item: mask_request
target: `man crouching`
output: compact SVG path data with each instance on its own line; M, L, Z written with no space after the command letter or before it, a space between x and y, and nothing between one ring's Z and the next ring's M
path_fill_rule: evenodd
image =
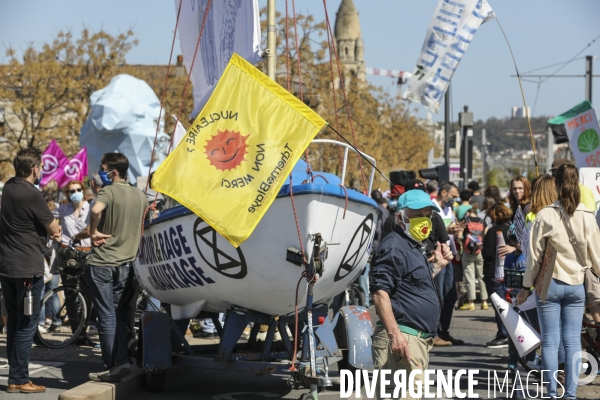
M439 212L439 208L430 199L429 195L419 190L412 190L402 195L399 199L395 230L384 238L377 248L372 266L372 278L370 287L379 319L372 339L372 352L375 369L406 370L407 378L413 369L423 370L427 368L429 359L428 354L433 345L433 338L437 328L440 306L433 279L453 258L448 246L438 244L432 255L425 255L426 250L423 242L430 234L432 223L430 217L434 209ZM379 399L381 394L378 382L376 392ZM415 376L415 382L424 380L422 376ZM389 388L385 391L391 394L393 389Z

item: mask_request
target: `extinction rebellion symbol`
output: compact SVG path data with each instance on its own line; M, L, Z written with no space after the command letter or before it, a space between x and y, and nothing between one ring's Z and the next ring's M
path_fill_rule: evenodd
M219 235L214 229L199 217L194 224L194 239L198 251L205 263L217 272L227 277L234 279L243 279L247 274L247 265L244 256L240 247L236 249L224 238ZM222 249L218 248L219 244L223 247L228 249L230 254L232 249L237 252L237 260Z
M368 249L368 243L371 237L371 234L373 230L373 214L369 214L363 221L354 234L333 280L336 282L346 277L358 264L362 257Z

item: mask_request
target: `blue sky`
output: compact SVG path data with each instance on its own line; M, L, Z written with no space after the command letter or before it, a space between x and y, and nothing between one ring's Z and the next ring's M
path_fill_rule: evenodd
M31 43L38 45L50 40L61 29L78 33L84 24L94 30L102 28L113 33L133 28L140 43L127 57L129 63L152 64L167 64L175 21L175 8L172 0L85 1L77 0L43 1L24 0L14 1L4 0L0 6L0 62L7 62L3 52L9 44L19 51ZM521 72L569 60L599 34L600 0L489 0L508 36ZM492 21L480 28L454 76L452 101L454 114L458 113L464 104L468 104L476 119L509 116L511 106L523 105L517 80L509 76L515 72L509 51L496 22ZM354 0L360 15L367 66L412 71L421 48L424 36L437 0ZM560 114L584 99L584 78L551 78L541 85L534 116ZM318 21L324 19L323 0L296 0L297 13L312 13ZM559 74L584 74L584 59L571 62ZM523 83L528 105L533 108L538 84ZM369 81L394 93L396 89L388 78L372 77ZM579 56L600 56L600 38ZM340 0L327 0L328 10L333 23ZM594 101L600 102L600 78L594 80ZM414 104L409 107L421 116L425 115L422 106ZM285 11L285 0L277 0L278 10ZM595 73L600 75L600 58L595 61ZM558 67L553 67L535 73L552 73ZM433 119L443 120L443 108ZM266 0L260 0L261 7L266 5Z

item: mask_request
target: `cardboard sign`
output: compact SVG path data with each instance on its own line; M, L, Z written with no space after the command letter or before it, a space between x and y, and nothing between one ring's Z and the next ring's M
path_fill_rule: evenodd
M600 128L595 109L592 108L564 122L572 151L573 151L576 163L579 168L587 167L589 168L600 167Z

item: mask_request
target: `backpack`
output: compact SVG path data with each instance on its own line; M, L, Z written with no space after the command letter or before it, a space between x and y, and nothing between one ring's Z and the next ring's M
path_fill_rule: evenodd
M466 232L464 244L464 250L469 254L475 255L479 255L481 251L481 247L477 245L483 242L483 234L485 227L483 221L476 222L471 220L467 215L464 219L466 222Z

